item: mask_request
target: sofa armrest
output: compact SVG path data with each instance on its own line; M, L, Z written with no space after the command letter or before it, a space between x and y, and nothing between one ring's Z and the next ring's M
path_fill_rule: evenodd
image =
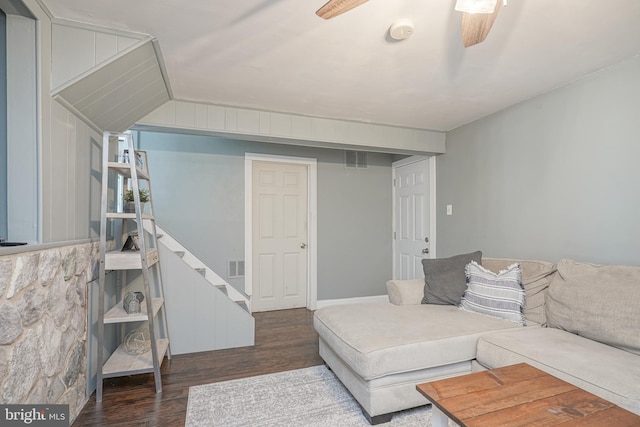
M390 302L396 305L414 305L421 304L424 294L424 279L412 279L408 280L390 280L386 283L389 299Z

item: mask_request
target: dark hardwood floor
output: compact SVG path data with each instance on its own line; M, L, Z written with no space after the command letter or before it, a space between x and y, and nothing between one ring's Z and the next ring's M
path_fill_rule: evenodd
M305 308L261 313L255 313L255 346L174 356L169 360L165 359L162 368L163 393L155 394L153 373L105 380L102 403L96 403L94 394L73 424L74 427L87 426L183 426L185 420L189 386L204 384L319 365L323 363L318 353L318 337L312 325L313 313Z

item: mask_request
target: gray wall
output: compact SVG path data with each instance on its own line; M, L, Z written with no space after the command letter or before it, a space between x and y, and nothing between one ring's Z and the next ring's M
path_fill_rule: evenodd
M37 89L37 67L36 48L37 28L36 21L21 16L9 15L6 22L7 36L6 52L7 58L6 74L7 78L7 117L7 208L8 236L10 240L34 243L39 240L38 202L38 131L37 112L38 108Z
M392 275L392 237L391 155L370 153L368 169L346 169L344 165L344 151L222 139L202 136L142 132L136 135L140 148L147 151L152 179L153 203L158 223L186 246L222 277L226 277L226 262L231 259L244 259L244 156L246 152L316 158L318 162L318 300L380 295L386 293L385 283ZM243 291L245 283L240 279L228 279L232 285Z
M437 228L439 257L481 248L487 256L543 259L551 261L568 258L592 262L640 265L640 107L640 58L636 57L583 79L450 132L447 136L447 154L437 157ZM453 216L445 216L447 204L453 204Z

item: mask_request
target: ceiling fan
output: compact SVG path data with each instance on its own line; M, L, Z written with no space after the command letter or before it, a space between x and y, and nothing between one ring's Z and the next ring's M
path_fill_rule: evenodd
M488 35L500 9L500 0L457 0L455 10L463 12L462 25L461 24L463 45L469 47L482 42ZM369 0L330 0L315 13L320 17L326 19L330 19L348 11L364 3ZM506 5L506 0L504 0L504 4Z

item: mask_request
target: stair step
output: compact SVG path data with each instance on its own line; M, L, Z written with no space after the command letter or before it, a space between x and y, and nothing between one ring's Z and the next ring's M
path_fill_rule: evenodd
M207 275L206 274L206 268L195 268L195 271L199 273L203 276Z
M226 295L228 295L228 293L226 285L216 285L216 287L220 290Z
M236 301L234 302L244 310L249 313L249 310L247 304L243 301Z
M181 258L183 258L185 254L185 251L175 251L173 252Z

